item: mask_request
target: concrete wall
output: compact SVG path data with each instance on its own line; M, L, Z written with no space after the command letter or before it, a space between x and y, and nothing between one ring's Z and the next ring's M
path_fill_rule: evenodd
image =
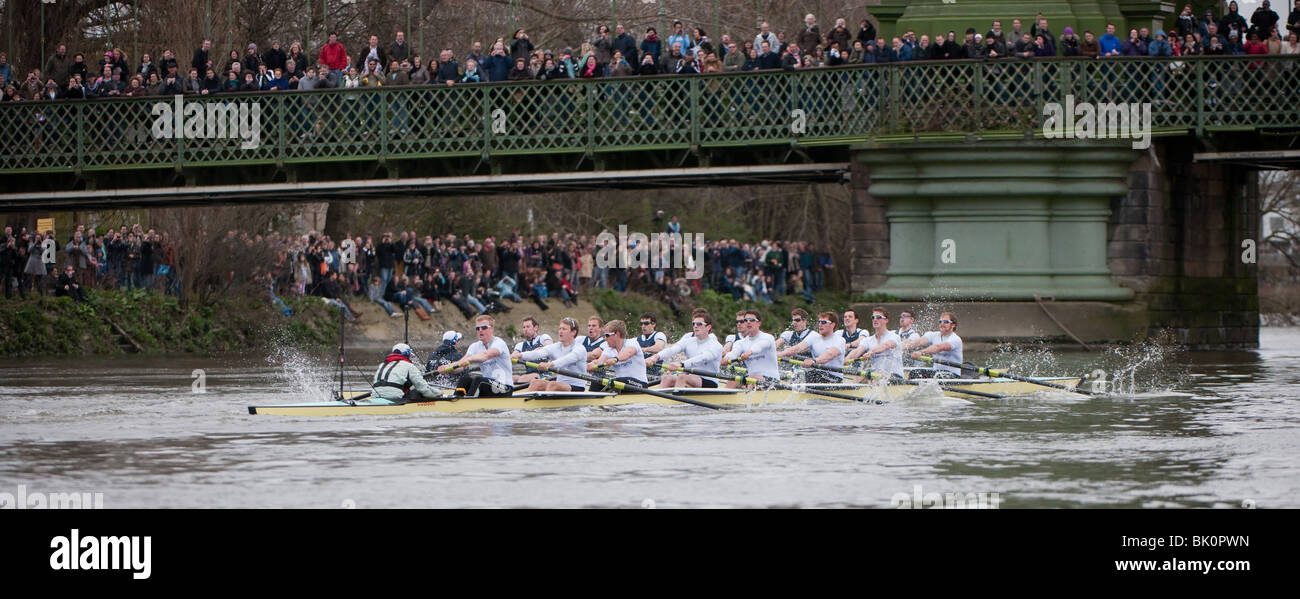
M1137 301L1147 304L1150 335L1168 328L1179 342L1195 349L1239 349L1258 347L1258 300L1257 265L1243 262L1243 240L1260 240L1259 198L1254 172L1234 166L1192 162L1191 150L1184 139L1153 144L1154 151L1136 160L1129 172L1129 193L1114 200L1108 238L1108 263L1117 281L1135 290Z
M867 169L863 164L854 161L851 173L852 205L851 244L852 290L870 289L884 284L886 280L885 274L890 264L889 224L886 215L886 200L872 196L868 192L870 181Z

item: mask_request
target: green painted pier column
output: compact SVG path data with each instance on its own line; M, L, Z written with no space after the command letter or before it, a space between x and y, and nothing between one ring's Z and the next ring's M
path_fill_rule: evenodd
M895 146L860 148L854 158L868 179L866 194L886 205L890 261L883 283L865 291L883 293L909 300L932 299L1011 301L1033 300L1036 295L1062 300L1127 301L1134 297L1133 290L1117 285L1107 264L1107 231L1111 201L1127 193L1127 171L1138 155L1127 142L1020 141L937 144L915 143Z
M1084 30L1092 30L1098 37L1103 34L1106 22L1114 22L1119 30L1116 34L1123 37L1129 27L1173 26L1173 18L1185 2L1175 3L1158 0L1044 0L1037 2L1026 2L1022 0L987 0L946 2L942 0L880 0L879 5L866 7L880 22L881 36L896 36L913 29L918 36L955 31L958 45L963 42L965 29L972 27L981 35L988 31L994 18L1001 20L1004 32L1012 31L1012 18L1021 18L1024 32L1030 31L1036 14L1041 13L1048 19L1049 29L1058 38L1066 26L1072 27L1081 38ZM1198 17L1210 3L1205 0L1191 1Z

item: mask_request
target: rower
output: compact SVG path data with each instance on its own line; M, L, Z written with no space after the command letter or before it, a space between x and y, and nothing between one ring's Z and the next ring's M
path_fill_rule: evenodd
M440 368L461 359L463 355L456 346L462 337L459 332L448 330L442 335L442 342L430 355L425 367L426 375L435 372ZM458 376L450 374L439 374L432 379L432 385L448 388L454 388Z
M572 318L566 317L561 319L558 331L559 342L546 344L527 351L516 350L511 356L513 359L532 362L543 360L539 365L542 372L552 369L580 370L586 362L586 352L581 344L576 339L578 328L577 322ZM556 380L550 381L540 378L535 378L529 383L528 391L538 391L580 392L588 390L584 380L564 375L557 375Z
M850 361L865 354L872 362L871 371L880 373L886 377L902 379L904 375L902 363L902 348L903 342L896 333L888 330L888 311L883 307L873 307L872 312L872 326L875 334L862 336L860 346L851 352L848 357ZM859 382L868 378L863 376Z
M761 330L761 316L757 310L745 310L737 313L737 323L741 336L735 342L730 352L725 354L719 366L726 366L734 361L744 362L748 376L761 381L769 378L779 381L779 376L774 337ZM727 383L727 388L738 388L740 384L733 380Z
M725 355L731 351L736 340L743 336L741 332L744 322L743 311L738 313L736 323L737 324L736 333L728 334L723 342L722 354Z
M712 321L708 311L698 308L692 315L692 333L684 335L677 343L647 358L646 365L652 365L662 360L669 359L681 353L686 354L686 359L679 362L670 362L667 366L668 371L661 379L659 387L664 388L678 387L701 388L717 388L717 384L714 380L687 373L671 374L682 367L717 372L722 355L722 348L712 331Z
M379 367L372 381L372 402L376 403L393 404L404 403L411 400L426 399L430 400L438 398L441 394L426 383L419 368L411 362L412 350L406 343L397 343L392 349L390 353Z
M860 341L863 331L858 328L859 320L855 310L851 309L846 309L843 315L844 329L838 332L844 338L846 346L846 351L854 349L860 345Z
M836 331L837 319L835 312L822 312L818 314L817 329L815 333L806 335L803 341L789 347L777 355L782 358L792 357L805 352L810 353L812 357L803 359L803 366L811 370L805 371L805 381L809 383L837 383L842 381L842 376L836 373L824 370L810 369L816 364L839 369L843 368L846 345L844 338Z
M791 313L791 330L782 332L776 341L776 348L780 350L786 347L796 345L804 341L812 331L808 327L808 321L809 315L807 311L801 308L795 308ZM813 357L805 352L802 356Z
M900 327L896 333L900 340L900 350L902 345L920 338L922 334L913 328L914 318L912 311L908 310L900 311L899 320ZM904 367L916 367L923 366L923 363L915 360L911 358L909 353L904 352L902 363Z
M604 338L602 334L604 322L598 315L592 315L587 322L587 335L582 341L585 351L588 351L587 361L595 360L599 355L602 346L604 342Z
M553 343L552 338L548 335L540 332L539 323L531 316L526 316L522 321L522 328L524 340L516 344L514 348L515 353L529 352ZM535 368L525 367L525 373L513 377L515 385L529 383L541 377Z
M504 340L494 336L494 317L485 314L475 317L475 328L477 341L468 348L467 355L451 365L453 369L462 369L473 363L481 363L479 373L464 372L456 383L455 397L498 397L511 395L513 391L513 381L509 356L509 349Z
M626 324L621 320L612 320L604 325L603 330L604 341L599 356L587 365L588 371L593 371L600 367L613 367L614 380L632 384L642 387L648 386L645 359L638 344L634 341L626 337L627 333Z
M641 333L637 338L636 341L641 348L643 353L643 357L649 357L660 351L667 346L667 338L664 333L656 331L656 319L652 313L646 312L641 315L639 322ZM654 369L655 374L661 374L658 369Z
M920 338L912 342L905 344L905 349L912 350L910 355L914 358L918 358L923 355L931 355L948 362L963 363L962 340L956 333L957 323L956 318L949 312L945 312L940 315L938 331L927 332ZM936 378L956 378L961 376L961 369L939 364L934 364Z

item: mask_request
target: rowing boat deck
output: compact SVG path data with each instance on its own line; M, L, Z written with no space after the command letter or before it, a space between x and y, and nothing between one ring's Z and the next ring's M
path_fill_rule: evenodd
M635 405L683 406L681 402L646 394L589 392L522 392L508 397L490 398L444 398L439 400L391 404L339 401L278 405L248 406L249 413L291 416L333 416L362 414L391 415L426 413L456 413ZM756 407L772 404L804 403L809 401L854 402L805 392L780 390L698 389L655 389L685 398L731 407ZM1004 395L1020 395L1045 390L1040 386L1007 379L944 379L944 394L954 398L974 399L959 392L964 389ZM803 385L808 389L828 390L855 396L866 402L881 403L903 400L918 387L898 385ZM1042 380L1074 388L1081 381L1078 377L1050 377Z

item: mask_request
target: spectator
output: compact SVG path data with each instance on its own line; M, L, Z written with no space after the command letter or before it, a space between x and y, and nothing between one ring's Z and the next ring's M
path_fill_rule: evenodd
M1236 0L1231 0L1228 5L1228 10L1218 23L1218 27L1220 32L1230 37L1233 32L1237 33L1240 40L1247 30L1247 22L1239 13L1239 8Z
M1068 26L1064 28L1062 36L1059 41L1061 49L1061 55L1065 57L1073 57L1081 55L1081 51L1080 42L1078 38L1074 33L1072 28Z
M67 47L63 44L58 44L55 54L51 55L44 66L43 76L58 82L66 81L70 75L70 70L72 62L70 57L67 56Z
M613 44L613 49L621 53L628 65L636 65L639 63L638 58L638 50L637 43L634 37L628 33L623 24L617 24L615 30L615 36Z
M1101 54L1101 47L1099 41L1095 39L1092 30L1085 30L1084 35L1084 39L1080 44L1080 55L1086 58L1098 58Z
M816 23L816 19L814 15L810 13L804 17L804 27L796 37L794 41L801 49L808 50L818 46L823 42L820 28Z
M510 55L515 58L528 56L534 51L534 46L524 28L519 28L513 33L510 49Z
M341 82L348 65L347 54L342 44L337 41L337 34L331 31L328 36L328 42L321 49L319 56L319 61L327 66L336 82Z
M504 45L500 43L495 43L490 54L486 59L486 64L481 65L487 76L487 81L505 81L509 75L512 62L507 55Z
M391 42L387 49L388 63L395 62L400 63L410 60L411 56L411 50L405 39L404 31L397 31L395 34L395 40Z
M1106 27L1106 33L1098 40L1100 47L1100 56L1105 58L1121 56L1122 52L1121 48L1122 44L1118 37L1114 35L1116 26L1112 23L1108 23Z
M262 62L267 66L268 70L273 71L278 68L283 70L286 66L288 57L285 52L281 49L279 40L273 40L271 48L266 51L262 56Z
M410 83L414 85L423 85L428 84L431 80L431 75L429 70L422 62L421 56L417 55L412 58L411 68L409 73Z
M290 44L289 50L286 55L286 74L301 79L305 76L305 70L310 64L308 58L303 54L300 42L295 41ZM294 67L289 67L291 62Z
M1157 30L1154 38L1147 49L1149 56L1164 57L1168 57L1173 56L1172 48L1168 41L1164 32Z
M450 49L444 49L441 53L440 65L437 71L437 82L452 85L460 78L459 67Z
M86 297L80 283L78 283L73 265L70 262L66 267L63 274L58 277L55 283L55 297L71 297L76 304L80 304L86 302Z
M660 40L654 27L650 27L646 29L646 34L640 45L641 54L651 56L655 64L659 64L662 49Z
M246 48L246 52L241 61L242 71L249 73L257 73L264 64L260 55L257 44L250 42ZM165 70L167 65L163 65Z
M372 60L377 65L387 65L390 61L386 50L380 47L379 43L379 39L377 35L370 35L368 45L360 50L354 64L359 70L365 70Z
M7 54L0 52L0 87L6 87L16 81L13 72L13 67L8 61Z

